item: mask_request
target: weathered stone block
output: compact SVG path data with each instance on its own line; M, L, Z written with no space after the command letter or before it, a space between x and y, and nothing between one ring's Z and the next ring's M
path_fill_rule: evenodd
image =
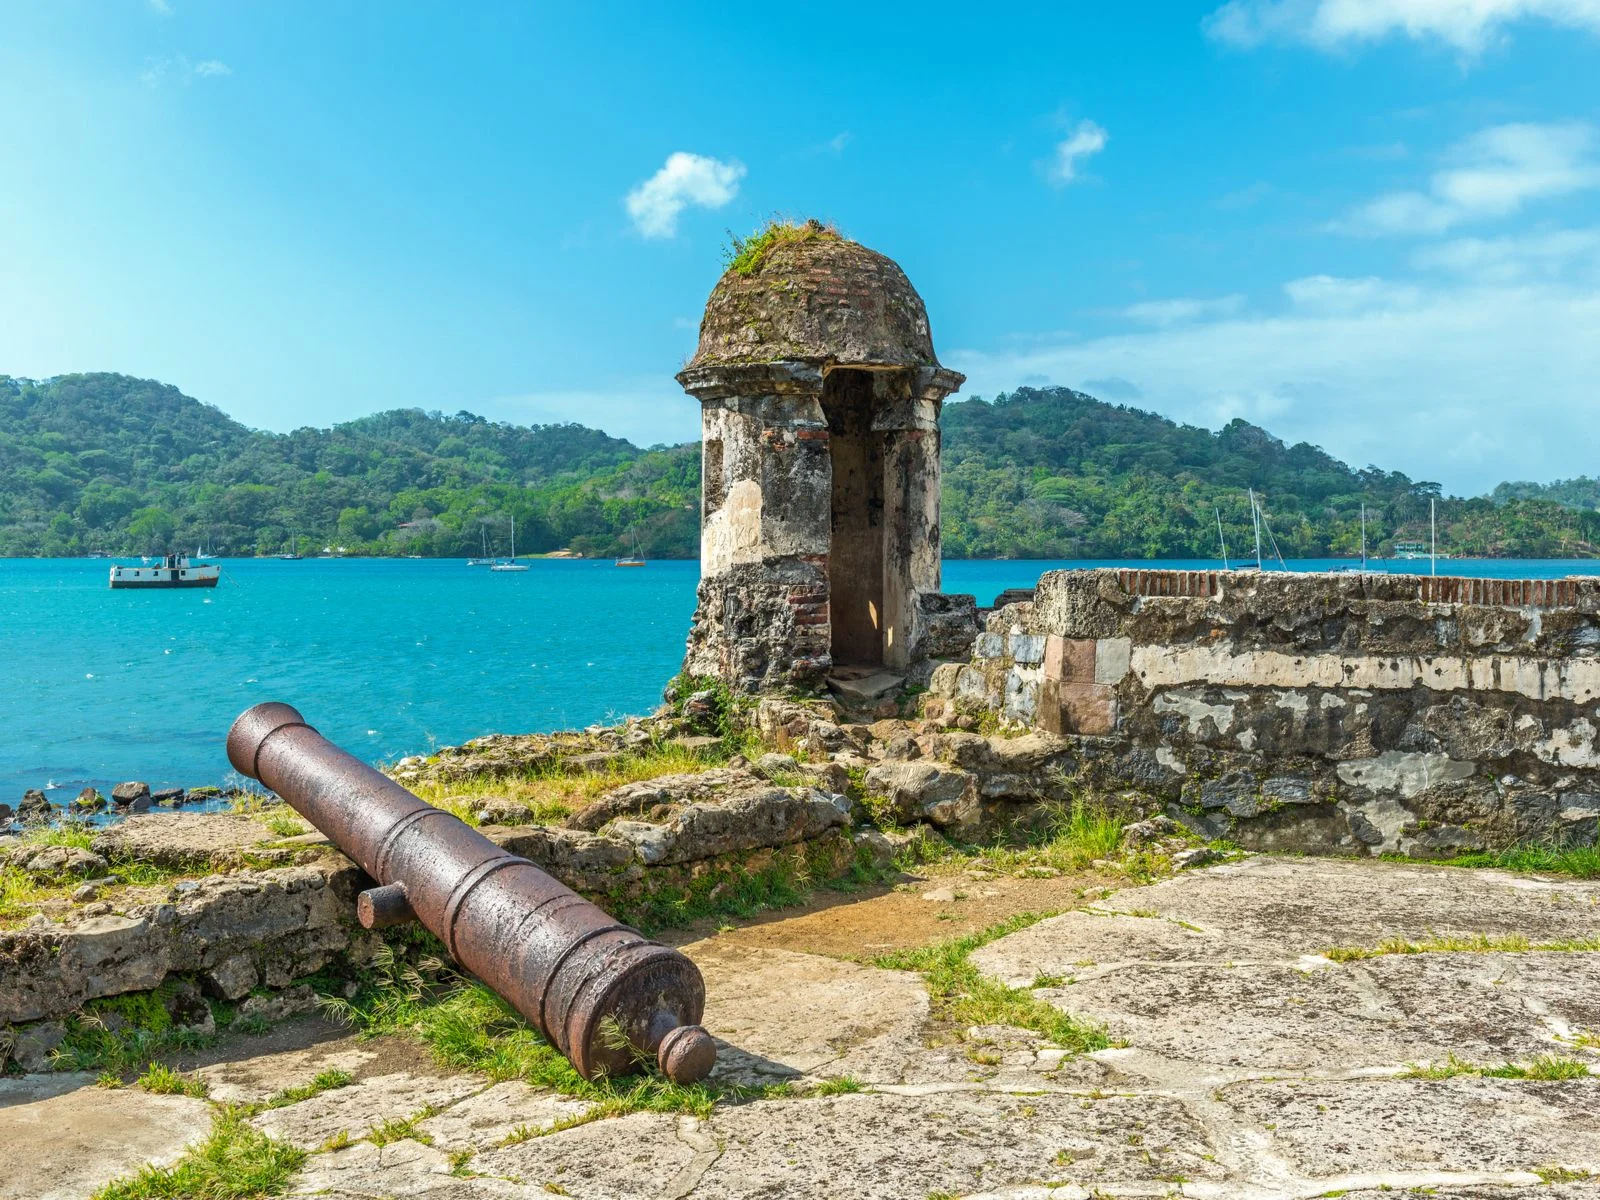
M1270 804L1297 805L1316 803L1312 786L1307 780L1292 778L1273 778L1265 781L1261 786L1261 792L1264 799Z
M982 659L992 659L1004 657L1006 653L1006 635L996 632L984 632L979 634L975 640L973 653L975 658Z
M921 820L943 827L970 825L979 815L979 797L976 777L968 772L918 760L909 762L883 764L869 771L866 780L868 792L886 797L897 819L907 822Z
M1095 643L1093 679L1096 684L1113 685L1121 682L1130 669L1132 644L1131 639L1124 637L1098 639Z
M1045 636L1020 632L1012 632L1007 639L1007 652L1017 665L1033 666L1038 665L1043 661L1045 646Z
M259 973L249 955L239 954L226 959L207 974L206 980L219 997L229 1001L236 1000L246 995L260 983Z
M928 685L929 692L934 696L953 699L958 693L958 681L965 664L957 662L945 662L935 667L931 674Z
M1038 708L1040 680L1038 671L1020 667L1014 667L1007 673L1003 705L1003 715L1006 720L1017 724L1030 725L1034 722Z

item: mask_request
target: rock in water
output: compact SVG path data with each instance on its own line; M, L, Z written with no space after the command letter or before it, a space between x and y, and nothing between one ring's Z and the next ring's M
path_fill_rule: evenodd
M25 824L43 823L51 819L54 810L44 793L36 789L29 789L24 795L17 811L18 819Z
M106 798L95 788L86 786L70 804L72 810L83 812L96 812L103 811L107 805Z
M127 808L139 799L149 800L151 794L148 784L138 781L130 781L117 784L112 791L112 802L119 808Z

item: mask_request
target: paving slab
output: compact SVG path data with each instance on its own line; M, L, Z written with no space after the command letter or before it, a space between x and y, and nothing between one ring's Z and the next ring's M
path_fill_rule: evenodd
M20 1081L0 1080L0 1095L39 1097L0 1107L0 1148L4 1148L4 1168L0 1170L0 1200L85 1200L109 1180L135 1171L148 1162L164 1166L178 1159L191 1141L204 1137L211 1128L211 1109L204 1101L180 1096L152 1095L137 1089L102 1089L83 1082L83 1076L73 1076L79 1086L58 1091L49 1077L32 1077Z
M1059 989L1040 989L1039 995L1074 1015L1105 1025L1110 1035L1171 1058L1248 1070L1331 1071L1394 1067L1456 1055L1474 1062L1520 1060L1543 1054L1588 1054L1559 1041L1552 1027L1533 1006L1541 1003L1536 991L1519 987L1518 962L1501 966L1492 955L1429 955L1385 958L1306 970L1280 965L1142 965L1120 969ZM1600 955L1559 955L1567 972L1544 1005L1565 1001L1573 1014L1592 1014L1600 985ZM1559 968L1546 965L1542 973L1559 974Z
M904 1055L919 1045L919 1034L928 1014L928 998L920 978L913 973L888 971L810 954L753 946L711 938L682 947L706 977L707 1007L703 1023L720 1042L714 1079L725 1082L765 1083L868 1069L871 1062L897 1078L904 1073Z
M1393 936L1417 940L1433 937L1523 934L1533 943L1594 937L1600 922L1600 882L1377 860L1257 857L1185 874L1152 885L1121 890L1095 907L1108 910L1151 913L1184 922L1274 955L1314 953L1336 946L1374 946Z
M418 1128L432 1139L433 1145L444 1151L474 1150L481 1151L498 1147L508 1136L543 1133L557 1124L580 1117L590 1110L591 1104L517 1081L508 1081L491 1086L452 1105L437 1115L420 1122Z
M465 1178L454 1173L446 1153L413 1140L403 1140L380 1147L363 1142L335 1152L314 1155L285 1194L294 1197L316 1196L319 1200L398 1200L417 1197L426 1200L497 1200L551 1195L541 1189L530 1189L515 1182L488 1177Z
M1043 974L1072 978L1084 972L1137 963L1246 962L1281 957L1281 948L1231 936L1224 930L1201 930L1157 915L1142 916L1126 915L1095 905L1089 910L1071 911L1041 922L975 952L971 961L1013 986L1027 986Z
M679 1136L680 1118L667 1114L639 1113L595 1122L478 1155L471 1162L472 1169L493 1176L518 1180L536 1195L563 1194L583 1200L639 1200L644 1197L669 1197L683 1195L693 1186L692 1168L702 1147Z
M321 1072L338 1069L353 1074L381 1058L379 1045L351 1037L324 1044L214 1063L192 1072L206 1082L212 1099L225 1102L261 1102L288 1089L306 1086Z
M1443 1080L1409 1079L1242 1083L1226 1089L1224 1099L1243 1119L1270 1133L1271 1149L1301 1175L1322 1178L1378 1169L1400 1172L1534 1171L1556 1167L1600 1175L1600 1080L1535 1081L1460 1076Z
M931 1194L978 1192L1003 1184L1057 1182L1112 1188L1169 1183L1178 1179L1222 1181L1226 1172L1210 1158L1214 1150L1204 1129L1180 1101L1157 1096L1016 1095L971 1091L918 1096L862 1093L737 1107L716 1112L708 1123L723 1149L692 1190L697 1200L731 1200L736 1197L857 1197L875 1200L922 1200Z
M368 1130L387 1121L407 1120L429 1108L441 1109L487 1088L487 1081L472 1075L445 1077L420 1076L407 1072L397 1072L324 1092L293 1105L266 1111L251 1119L253 1124L264 1132L307 1150L315 1150L342 1133L354 1140L365 1136Z

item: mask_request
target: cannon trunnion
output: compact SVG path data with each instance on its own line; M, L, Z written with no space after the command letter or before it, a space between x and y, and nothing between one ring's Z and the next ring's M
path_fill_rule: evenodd
M241 714L227 736L228 757L236 770L273 790L378 882L358 897L358 919L369 929L417 919L443 942L452 958L511 1004L555 1045L586 1078L635 1071L641 1058L655 1060L666 1076L682 1084L706 1077L715 1061L715 1043L701 1025L705 984L688 957L623 925L524 858L510 854L450 813L429 805L386 776L327 741L290 705L264 702Z

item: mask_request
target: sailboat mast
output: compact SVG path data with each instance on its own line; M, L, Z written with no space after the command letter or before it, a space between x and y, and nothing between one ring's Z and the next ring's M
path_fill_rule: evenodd
M1437 557L1436 536L1436 499L1430 497L1430 575L1436 575L1436 561Z
M1255 554L1258 571L1263 570L1262 561L1259 511L1252 487L1249 494L1254 531L1255 547Z
M1216 518L1224 570L1230 570L1231 568L1229 564L1225 538L1220 517L1220 508L1214 508Z
M1362 571L1366 572L1368 564L1366 536L1366 525L1365 508L1364 503L1361 506L1361 539Z

